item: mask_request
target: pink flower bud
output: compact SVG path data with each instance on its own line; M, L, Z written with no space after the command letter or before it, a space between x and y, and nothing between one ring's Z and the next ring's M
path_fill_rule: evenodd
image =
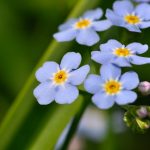
M149 95L150 93L150 83L148 81L144 81L140 83L138 87L138 89L142 94L143 95Z
M148 113L147 109L145 109L147 108L143 106L141 107L137 110L137 115L141 118L143 118L147 117Z

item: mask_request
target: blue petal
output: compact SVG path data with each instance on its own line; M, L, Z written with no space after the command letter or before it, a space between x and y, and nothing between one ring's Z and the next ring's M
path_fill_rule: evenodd
M43 83L42 83L34 89L33 93L37 100L39 104L44 105L46 105L50 103L54 100L55 95L56 91L55 93L55 87L49 82L45 82Z
M106 10L106 15L107 19L111 21L113 25L120 26L121 26L121 27L125 25L125 23L122 17L116 14L112 11L109 9Z
M123 57L117 57L111 61L112 63L120 67L131 67L131 66L127 58Z
M104 31L108 29L112 26L112 23L108 20L104 20L100 21L94 21L92 25L92 27L95 29L93 30L100 31Z
M90 69L89 65L84 65L86 66L83 66L76 70L70 73L70 75L68 81L70 83L73 85L80 85L85 79L90 70Z
M58 68L59 70L59 65L57 63L53 62L48 62L44 63L44 65L40 68L38 69L35 75L37 79L39 82L43 82L49 80L50 80L51 76L52 78L53 73L57 72Z
M56 93L55 97L55 101L60 104L68 104L72 103L76 98L77 100L78 94L79 96L79 92L77 88L77 87L74 86L69 84L65 84L64 86L59 86L59 87Z
M150 2L150 0L133 0L136 2Z
M134 53L141 54L147 51L148 50L148 46L149 45L145 44L144 45L140 43L135 42L133 43L132 43L126 46L126 48L127 48L134 52Z
M91 52L91 56L92 54L91 59L93 60L97 62L97 63L104 64L109 63L113 58L113 54L105 52L96 51L92 51L94 52Z
M81 62L81 57L80 53L70 52L69 52L65 54L62 59L60 65L61 69L65 69L69 71L71 71L73 69L77 69L79 66Z
M108 43L102 44L100 46L100 50L104 52L111 52L111 54L113 50L117 48L121 48L123 45L119 42L116 40L112 39L107 42Z
M77 31L76 30L72 28L73 29L70 29L62 31L59 32L54 34L53 37L59 42L71 41L71 40L75 39L76 35L77 35Z
M118 1L114 2L113 6L114 12L121 16L123 16L127 14L129 14L133 12L134 8L131 2L129 1Z
M118 67L112 64L104 64L106 65L102 65L100 71L100 73L103 79L107 80L114 79L118 79L120 77L121 73L121 69Z
M87 92L88 91L90 93L94 94L101 90L102 90L102 86L104 82L101 78L101 77L97 75L92 74L88 76L84 83L84 86Z
M150 20L150 5L145 3L143 4L139 4L135 9L135 13L143 19L146 20Z
M102 9L98 8L97 9L88 11L84 13L83 17L86 18L88 18L94 20L101 18L101 17L103 14L103 13Z
M80 30L80 31L77 36L76 39L78 43L84 45L91 46L97 43L100 39L97 33L93 30L89 28L87 29Z
M139 25L136 25L126 24L124 27L127 29L132 32L139 32L140 34L141 31L139 27Z
M92 98L92 100L95 105L101 109L107 109L113 106L114 102L114 96L110 96L102 92L99 92L95 94Z
M69 20L65 23L59 26L59 30L61 31L66 30L72 28L72 26L76 23L77 19L71 19Z
M133 89L137 87L139 83L139 79L137 73L131 71L126 73L125 73L122 75L120 80L122 84L124 90L125 89L129 90Z
M124 90L122 91L118 94L117 95L115 100L117 104L121 105L125 105L129 103L133 103L137 98L137 94L135 92L131 91Z
M130 58L130 62L133 64L138 65L149 64L150 62L150 58L140 57L141 56L132 55Z
M142 29L150 27L150 21L145 21L144 23L144 21L138 26Z

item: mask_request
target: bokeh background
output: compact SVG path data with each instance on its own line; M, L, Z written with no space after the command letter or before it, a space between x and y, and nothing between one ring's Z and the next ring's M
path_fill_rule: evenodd
M31 72L53 39L53 35L57 30L58 25L65 21L67 17L79 0L21 0L1 0L0 3L0 123L2 122L17 95L25 84ZM150 131L144 134L138 134L133 132L128 128L125 125L123 121L123 115L124 111L117 107L108 111L101 111L94 106L90 106L86 110L79 127L69 147L70 150L128 150L136 149L137 150L148 149L150 146L149 140L150 136ZM35 101L34 106L17 131L5 149L6 150L29 150L28 146L33 142L37 135L39 133L49 117L50 110L51 106L40 106L35 99L31 99ZM130 33L124 29L117 27L112 27L109 31L100 33L102 39L94 48L97 49L100 43L106 42L109 39L113 38L125 42L125 44L135 41L137 42L146 43L150 46L150 29L145 29L142 34L134 33ZM138 72L141 81L146 80L150 81L150 65L145 65L132 68ZM89 56L90 51L94 49L81 46L72 41L72 45L67 51L73 50L78 51L84 56ZM99 0L99 1L96 7L102 7L104 11L112 6L113 0ZM137 103L149 104L149 97L139 99ZM150 49L144 56L150 57ZM61 48L56 51L56 55L59 55ZM0 136L0 140L4 139ZM0 150L5 150L0 147Z

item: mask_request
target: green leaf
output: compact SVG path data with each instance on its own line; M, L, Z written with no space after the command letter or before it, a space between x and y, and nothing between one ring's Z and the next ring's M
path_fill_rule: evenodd
M49 119L48 119L46 124L43 128L42 130L37 137L33 143L32 143L30 148L27 149L32 150L45 150L54 149L55 144L56 144L59 137L63 130L66 126L68 123L73 117L81 108L83 104L83 97L80 96L73 104L69 105L57 105L59 106L55 107L55 110L52 115L50 115Z

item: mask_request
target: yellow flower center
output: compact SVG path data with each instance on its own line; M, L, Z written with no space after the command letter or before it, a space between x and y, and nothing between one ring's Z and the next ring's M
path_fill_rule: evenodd
M111 80L107 81L104 85L104 89L106 93L110 95L117 94L119 91L120 93L120 91L122 87L121 83L115 80Z
M68 78L68 73L64 70L60 70L54 74L53 78L53 82L56 84L62 84L66 82Z
M141 21L139 17L135 15L129 14L130 15L126 15L124 18L124 20L128 23L133 25L134 24L140 23Z
M115 49L115 51L113 53L118 56L121 57L126 57L131 55L132 54L130 50L126 48L122 47L123 48L119 48Z
M75 28L78 29L84 29L90 26L91 25L91 21L88 19L83 19L79 20L77 23L76 21Z

